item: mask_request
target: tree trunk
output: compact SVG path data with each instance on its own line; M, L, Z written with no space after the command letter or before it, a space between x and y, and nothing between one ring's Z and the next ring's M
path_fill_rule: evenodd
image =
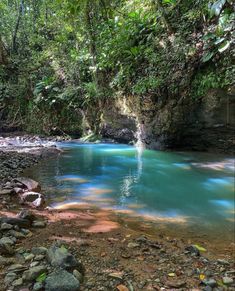
M23 0L20 0L18 15L14 31L12 41L12 51L13 53L17 52L17 35L19 28L21 18L23 11Z
M0 65L6 65L8 62L7 52L4 44L1 38L1 35L0 37Z

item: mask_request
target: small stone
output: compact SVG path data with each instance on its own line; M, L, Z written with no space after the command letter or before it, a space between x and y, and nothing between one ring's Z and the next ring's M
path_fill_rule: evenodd
M47 271L47 270L46 266L35 266L37 267L33 267L23 273L23 280L29 282L30 282L36 279L38 276Z
M212 279L203 280L203 283L208 286L212 287L212 288L217 286L217 283L215 279L211 278Z
M4 282L7 286L11 284L17 277L17 276L14 272L10 272L8 273L7 273L4 279Z
M40 261L44 259L45 257L45 255L36 255L34 259L36 261Z
M19 264L14 264L10 266L9 266L7 270L9 271L18 272L26 269L25 268L23 265Z
M12 194L13 190L14 189L4 189L0 190L0 196L3 195L8 195Z
M223 277L222 279L224 284L226 285L230 285L233 284L233 279L229 277Z
M32 254L27 254L25 257L25 261L31 261L34 257L34 255Z
M44 228L46 225L47 224L43 221L34 221L32 225L33 227L38 228Z
M230 265L229 262L223 259L218 259L217 262L222 265Z
M183 287L186 283L186 282L179 280L168 280L170 281L166 281L165 283L168 287L177 288Z
M16 238L20 239L25 238L25 235L20 232L19 232L15 230L10 230L9 233L10 235Z
M129 243L128 243L127 247L130 248L136 248L140 246L140 244L131 242Z
M44 285L43 287L43 283L39 282L36 282L33 287L33 291L39 291L43 290Z
M31 268L39 265L40 262L38 261L34 261L36 262L32 262L30 265Z
M14 245L14 244L13 240L7 237L4 237L0 239L0 245L12 245L10 246Z
M74 271L73 269L73 274L76 279L80 282L84 281L83 280L83 276L79 271L75 269Z
M12 282L12 285L15 287L20 286L24 283L23 282L22 278L20 278Z
M31 251L34 255L42 255L40 254L45 255L47 253L48 249L44 247L33 247Z
M123 273L121 272L116 272L108 274L109 277L122 280L123 276Z
M1 226L1 230L9 230L13 228L13 225L6 223L2 223Z

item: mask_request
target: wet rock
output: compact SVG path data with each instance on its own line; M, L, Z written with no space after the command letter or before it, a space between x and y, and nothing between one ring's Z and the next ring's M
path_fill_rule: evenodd
M21 183L24 187L25 188L29 190L30 191L40 191L41 189L41 188L38 182L33 180L33 179L23 177L19 177L15 179L14 178L14 182L16 182Z
M69 270L77 268L76 269L83 273L83 267L81 263L70 253L68 251L65 247L58 247L54 245L48 250L47 254L47 258L50 264L55 267L59 267L63 269Z
M37 208L43 206L43 205L45 202L45 198L43 194L36 192L32 192L26 192L20 195L20 197L23 203L27 204L32 207L36 207Z
M9 230L13 228L13 225L6 223L2 223L1 226L1 230L5 231L3 230Z
M46 283L45 287L45 291L59 291L57 290L64 291L75 291L79 290L80 286L80 284L78 280L70 273L64 270L57 270L49 275L46 279L45 282Z
M35 280L38 276L47 271L47 270L46 266L35 266L37 267L33 267L28 270L24 272L22 277L24 281L29 282L31 282Z
M223 277L222 280L223 280L223 284L228 285L234 284L233 283L233 279L229 277Z

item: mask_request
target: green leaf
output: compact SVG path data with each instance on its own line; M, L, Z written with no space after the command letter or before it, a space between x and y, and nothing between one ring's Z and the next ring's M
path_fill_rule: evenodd
M221 53L228 49L230 45L230 42L228 41L226 41L220 45L218 49L219 52Z
M215 52L213 51L211 52L209 52L205 54L202 58L202 62L204 62L204 63L208 61L214 56Z
M196 245L192 245L200 251L205 252L206 252L206 249L199 245L195 244Z
M38 282L44 282L46 278L46 273L43 273L37 277L36 280Z

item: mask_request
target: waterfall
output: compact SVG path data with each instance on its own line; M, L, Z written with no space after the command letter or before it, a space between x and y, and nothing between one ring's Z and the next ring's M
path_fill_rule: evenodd
M135 144L136 148L137 146L138 151L141 150L142 150L142 152L145 147L145 145L143 141L145 137L145 133L144 122L138 122L137 125L136 137L137 141Z

